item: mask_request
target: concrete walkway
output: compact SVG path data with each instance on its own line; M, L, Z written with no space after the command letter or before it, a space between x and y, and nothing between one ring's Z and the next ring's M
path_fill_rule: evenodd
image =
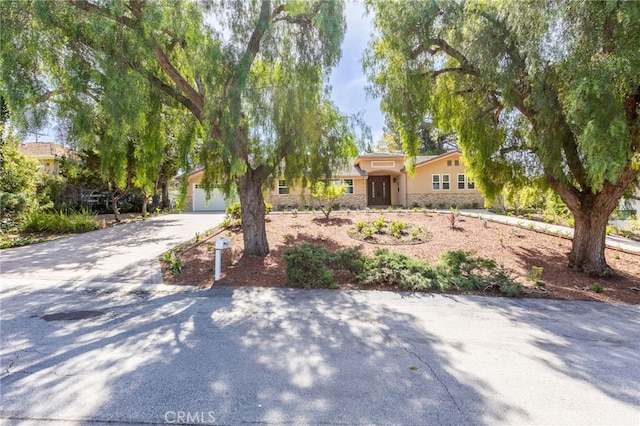
M484 210L462 210L461 214L471 217L475 217L499 223L507 224L527 229L533 229L554 235L557 235L571 239L573 236L573 228L551 224L515 217L501 215ZM608 235L606 238L606 246L612 248L631 253L640 254L640 242L617 236Z
M148 287L162 283L158 257L164 252L218 225L225 218L223 213L185 213L159 216L140 221L33 245L0 251L0 275L3 288L32 286L39 287L54 287L58 286L79 288L104 287L113 289L124 288L131 290Z

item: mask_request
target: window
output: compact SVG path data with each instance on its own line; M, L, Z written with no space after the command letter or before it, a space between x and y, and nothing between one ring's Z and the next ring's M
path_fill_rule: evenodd
M455 166L459 166L460 165L460 161L459 160L455 160L454 163Z
M438 191L436 190L440 190L440 175L432 175L432 189Z
M340 179L334 179L330 180L329 184L332 185L340 185Z
M475 190L476 188L475 183L476 182L470 179L469 179L467 183L467 189L471 190Z
M458 190L464 190L465 188L465 175L463 174L458 174L457 177L457 186Z
M286 184L286 181L284 180L279 180L278 183L278 194L281 195L285 195L289 194L289 189Z
M446 174L442 175L442 189L445 190L449 190L450 188L450 175Z
M450 166L448 167L452 166L452 161L451 160L447 160L447 166Z
M343 179L343 184L346 185L346 193L349 194L353 194L354 192L354 183L353 179Z

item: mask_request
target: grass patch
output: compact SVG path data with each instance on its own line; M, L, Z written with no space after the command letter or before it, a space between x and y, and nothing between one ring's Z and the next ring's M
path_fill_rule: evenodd
M56 234L81 233L95 230L99 228L97 215L86 211L74 212L51 212L35 211L25 216L24 224L22 228L24 232L36 233L41 232Z

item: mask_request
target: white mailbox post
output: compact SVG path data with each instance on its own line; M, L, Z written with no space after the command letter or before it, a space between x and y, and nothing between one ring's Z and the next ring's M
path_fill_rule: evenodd
M215 270L214 281L220 280L221 270L221 258L222 250L229 249L230 247L230 239L218 237L215 243Z

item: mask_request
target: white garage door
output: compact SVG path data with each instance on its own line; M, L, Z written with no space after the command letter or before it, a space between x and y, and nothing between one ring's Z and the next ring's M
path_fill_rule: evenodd
M221 191L215 188L210 194L210 198L207 202L206 197L206 192L198 184L194 184L193 193L193 211L225 211L227 205L233 203L227 201Z

